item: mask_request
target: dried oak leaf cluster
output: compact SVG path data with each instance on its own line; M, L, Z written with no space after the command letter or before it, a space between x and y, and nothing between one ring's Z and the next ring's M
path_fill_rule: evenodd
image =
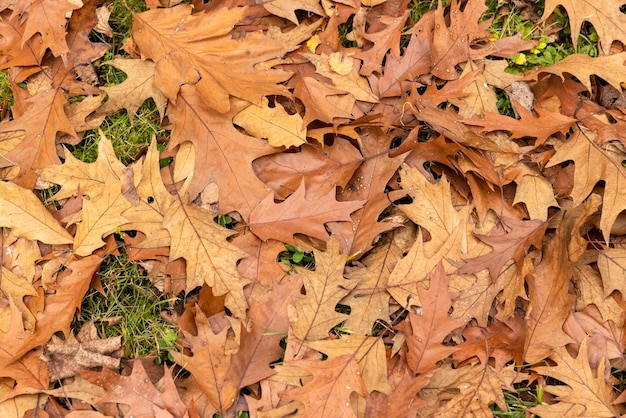
M146 12L135 14L125 56L103 62L108 45L89 38L92 31L107 32L106 6L95 0L22 0L0 2L0 68L9 73L15 103L0 122L0 416L102 417L113 416L208 417L248 410L252 417L490 416L490 404L506 408L502 392L518 384L543 386L543 402L529 411L540 416L620 416L626 409L611 369L625 369L626 219L621 213L626 207L626 108L597 101L597 90L620 92L626 73L624 1L573 2L548 0L541 24L548 23L559 5L569 14L574 44L585 20L594 26L600 39L601 56L572 55L555 64L515 75L504 72L507 57L536 46L518 35L492 41L484 0L454 0L411 21L407 0L356 0L192 1L193 5L147 0ZM117 252L116 235L132 259L141 261L167 294L200 293L180 317L180 345L170 353L188 375L174 378L172 370L135 358L120 372L115 354L120 340L71 333L71 323L104 257ZM106 116L125 108L131 116L147 98L152 98L171 134L164 153L174 161L162 169L156 139L144 155L126 167L116 157L110 141L102 134L97 161L88 164L73 157L64 145L77 145L86 131L98 128ZM290 271L276 260L286 243L314 252L315 268ZM120 85L99 88L97 67L110 64L128 75ZM496 94L509 95L518 117L499 115ZM55 206L42 204L37 190L59 184ZM350 21L352 48L342 45L338 30ZM227 213L237 221L234 230L223 228L213 219Z

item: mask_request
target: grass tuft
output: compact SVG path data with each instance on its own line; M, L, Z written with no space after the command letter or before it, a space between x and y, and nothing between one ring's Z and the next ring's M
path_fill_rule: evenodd
M110 257L101 265L100 280L106 296L95 290L90 290L84 298L80 313L74 321L72 328L78 331L85 322L94 321L102 335L107 337L124 336L124 358L129 359L138 356L155 356L162 361L169 360L167 350L174 347L178 332L178 327L164 318L161 313L170 314L174 300L164 298L163 294L147 278L141 266L128 260L126 254L116 257Z

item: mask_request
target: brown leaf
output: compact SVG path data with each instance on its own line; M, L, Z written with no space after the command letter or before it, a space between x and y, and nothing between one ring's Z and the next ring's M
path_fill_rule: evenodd
M445 9L440 2L435 14L435 25L431 50L432 58L432 74L444 80L453 80L459 77L456 67L459 63L465 62L471 59L476 59L488 54L488 49L470 48L473 42L491 37L486 29L489 25L489 21L480 21L480 17L488 9L482 1L469 1L462 10L457 0L453 0L450 6L449 24L444 16Z
M466 264L457 271L462 274L467 273L474 273L486 268L489 270L492 281L495 281L501 272L503 266L511 259L515 261L518 271L521 271L525 254L532 245L541 249L543 237L548 224L535 220L524 221L506 218L501 220L502 225L508 232L504 234L487 236L485 235L477 235L477 238L493 247L493 251L487 254L474 258L468 259Z
M238 211L246 221L252 210L267 195L268 189L252 170L252 162L257 158L278 151L265 141L242 134L233 125L230 119L231 114L227 117L207 106L193 86L181 86L181 92L174 106L171 102L168 108L168 114L174 123L169 149L173 149L182 143L191 142L194 146L195 152L194 173L187 192L191 202L210 183L218 184L219 191L219 213ZM241 102L233 110L234 114L241 106Z
M338 89L321 82L311 77L298 77L295 83L294 96L301 100L305 106L306 110L303 120L305 126L314 120L330 123L334 123L336 119L351 119L353 106L355 101L354 97Z
M16 181L24 187L33 187L37 177L34 171L52 165L59 165L60 161L56 151L56 142L57 134L62 132L75 137L76 133L65 112L65 107L67 99L62 89L58 88L41 92L26 101L31 105L24 114L0 127L0 133L7 132L24 131L24 135L16 146L7 153L0 157L0 167L19 166L20 171Z
M180 5L172 8L150 10L133 16L132 38L141 51L143 56L149 58L156 63L156 85L172 102L176 102L179 89L183 85L190 85L202 99L203 103L221 113L227 113L230 108L229 96L234 96L260 105L262 96L270 94L284 94L284 90L276 84L289 78L291 74L276 70L256 70L254 65L272 58L279 57L288 51L287 46L263 35L259 32L248 33L243 40L235 40L230 35L231 28L244 16L245 8L219 9L206 13L192 14L192 7L188 5Z
M457 319L450 319L448 313L452 305L448 288L449 277L444 271L441 263L439 263L433 273L430 274L430 285L428 289L418 288L421 304L420 313L409 312L409 323L399 328L405 331L408 350L407 355L407 362L409 366L415 373L424 374L436 369L437 362L446 358L460 348L453 346L444 346L443 339L454 330L464 325L465 321Z
M333 222L329 224L329 229L340 241L342 245L341 249L353 258L366 253L372 248L374 242L379 235L400 225L388 219L379 222L381 215L390 205L394 201L406 195L405 190L388 191L386 187L403 161L406 154L402 154L392 157L388 154L390 139L380 128L362 128L360 137L361 151L365 159L339 195L339 201L365 201L364 207L356 211L350 217L351 222Z
M252 299L250 303L250 309L248 313L250 319L248 325L241 331L240 349L231 357L231 367L240 379L237 387L242 388L265 379L275 373L270 364L280 359L284 352L280 345L280 341L286 336L289 326L289 322L287 313L288 305L292 299L299 295L302 284L299 280L289 280L285 279L280 283L275 283L266 303L261 304Z
M303 417L313 417L332 416L340 418L357 418L351 404L351 394L355 392L362 396L367 396L367 391L360 375L361 373L358 365L352 356L346 355L323 361L301 360L293 361L289 364L306 370L313 375L313 380L309 383L300 388L291 389L283 394L284 399L298 400L304 403L305 409Z
M552 112L537 106L534 109L537 114L537 118L531 112L518 105L513 105L521 119L517 119L491 112L484 112L484 117L478 118L465 119L463 122L468 125L481 126L482 132L505 131L511 131L511 139L527 137L532 137L537 139L534 144L535 147L542 145L550 136L558 132L563 134L567 133L576 120L556 112Z
M499 372L489 365L478 364L454 369L449 366L440 367L434 374L429 384L420 393L423 398L430 400L432 406L424 408L418 411L418 417L432 416L433 412L436 416L448 417L473 416L493 416L489 406L495 402L501 409L506 410L506 404L502 391L503 387L510 388L506 373ZM510 371L516 373L511 366Z
M348 335L344 335L338 339L330 340L307 341L305 345L310 348L314 349L325 354L331 359L342 356L351 356L359 365L361 372L362 379L368 393L371 393L375 391L386 394L391 394L393 390L387 379L387 361L384 344L382 339L375 337Z
M265 241L271 238L295 245L293 234L300 233L313 237L323 241L328 241L329 237L328 233L324 227L325 223L333 221L350 221L350 214L364 205L364 201L337 202L335 196L335 190L331 190L326 194L314 200L307 200L305 196L305 185L303 179L297 190L282 203L274 203L274 192L270 193L253 211L250 216L249 227L258 237Z
M50 286L55 292L46 296L44 310L37 315L37 325L36 332L25 331L23 327L22 316L15 304L11 301L11 317L10 328L6 333L0 332L0 369L12 362L17 360L32 349L45 344L56 331L63 331L64 335L69 335L69 329L75 313L80 306L83 298L89 287L92 276L99 267L102 259L94 254L79 260L75 260L68 262L64 271L58 274L56 282Z
M198 334L194 335L182 330L192 355L187 355L182 352L170 351L176 362L192 373L196 382L215 409L223 415L234 403L238 388L233 376L230 371L232 358L224 352L228 328L224 328L220 333L214 333L210 326L207 318L201 310L196 310L195 320Z
M580 412L578 416L610 417L619 416L624 413L624 408L613 404L617 397L610 383L606 382L603 373L603 360L595 373L590 367L587 354L587 340L583 340L577 357L573 358L565 347L556 348L549 358L556 362L557 366L545 366L533 367L533 371L545 376L549 376L565 383L569 387L557 386L546 386L545 390L558 396L558 401L556 408L545 404L532 407L530 411L541 415L550 414L552 410L581 405Z
M90 382L106 389L106 395L99 399L97 403L112 403L125 404L130 407L127 414L133 416L164 416L176 418L186 417L188 410L181 400L179 396L170 371L164 366L165 372L163 382L163 390L158 390L151 381L141 362L136 360L132 364L132 373L128 376L122 376L106 368L99 372L82 372L81 375Z
M76 4L67 0L28 0L15 5L13 9L13 16L21 16L26 15L24 33L24 42L32 37L35 33L39 33L42 37L43 44L52 51L55 56L64 56L70 51L65 39L66 15L74 10L80 7Z
M338 312L334 309L341 299L356 285L356 280L344 280L343 273L346 256L339 253L339 244L336 239L331 238L328 243L326 252L315 251L316 266L315 271L300 269L299 273L303 280L306 293L305 298L294 300L292 306L289 310L289 320L292 326L294 334L299 340L319 340L327 337L330 329L345 319L347 315Z
M565 143L560 146L547 164L547 168L568 161L575 161L574 188L571 192L574 206L580 205L583 200L589 196L596 184L600 181L605 181L602 211L600 225L604 238L608 242L612 227L620 212L626 208L626 170L621 164L624 153L618 149L612 147L608 144L603 148L597 145L594 141L596 134L583 127L575 131Z
M358 149L353 146L348 140L337 137L332 145L321 148L310 144L303 145L298 153L279 153L261 157L253 162L254 171L259 178L276 192L278 196L285 198L297 190L304 178L306 190L313 196L322 196L339 187L345 188L352 175L362 162L363 158Z

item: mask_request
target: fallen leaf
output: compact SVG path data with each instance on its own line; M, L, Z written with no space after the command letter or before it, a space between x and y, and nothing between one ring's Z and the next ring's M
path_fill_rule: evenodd
M305 196L305 187L303 180L297 190L282 203L274 203L274 192L270 193L255 209L250 216L249 226L253 233L263 240L274 239L295 245L293 234L300 233L313 237L323 241L328 241L329 236L324 227L325 223L333 221L350 221L350 214L361 207L364 201L337 202L335 196L335 190L331 190L326 194L314 200L307 200Z
M291 115L287 113L283 106L275 102L273 108L269 106L268 100L264 98L260 106L252 104L238 113L233 118L233 123L242 127L250 134L259 138L266 138L269 144L275 147L296 147L301 145L306 142L306 129L302 119L298 114Z

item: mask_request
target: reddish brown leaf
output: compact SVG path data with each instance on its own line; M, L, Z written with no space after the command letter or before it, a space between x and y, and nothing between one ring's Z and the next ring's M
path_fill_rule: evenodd
M420 286L419 291L421 306L418 313L409 311L409 324L400 328L406 332L407 336L406 343L408 348L407 357L407 362L409 366L415 373L424 374L436 369L438 361L442 360L460 349L454 346L447 346L443 344L444 338L454 330L464 325L465 321L457 319L450 319L448 313L452 305L448 288L449 278L440 262L430 277L430 284L428 291Z
M331 190L323 196L319 196L316 200L307 200L305 196L305 185L303 179L301 184L295 192L282 203L274 203L274 193L269 194L262 202L258 204L250 216L249 228L262 240L274 239L295 245L293 234L300 233L313 237L323 241L328 241L329 236L323 224L333 221L350 221L350 214L364 205L365 201L358 201L338 202L335 197L335 190Z
M523 221L509 218L502 220L502 225L509 231L505 234L488 236L484 235L476 235L480 240L493 247L493 251L487 254L467 260L467 263L459 269L459 273L474 273L486 268L489 269L490 275L494 282L500 273L503 266L512 259L516 262L517 269L520 271L523 264L523 260L529 248L533 246L540 249L547 223L534 220Z

